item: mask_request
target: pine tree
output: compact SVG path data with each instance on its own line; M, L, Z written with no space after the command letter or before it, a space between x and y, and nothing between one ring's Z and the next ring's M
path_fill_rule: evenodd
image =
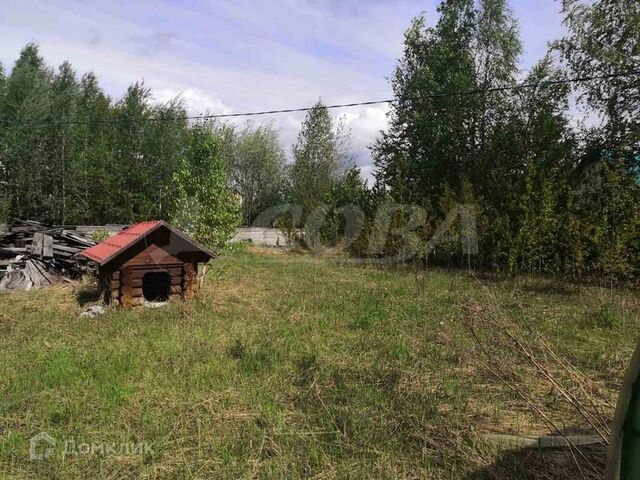
M7 161L7 143L5 137L5 135L7 124L0 124L0 223L7 222L9 215L9 210L11 197L8 189L9 181L6 165ZM3 66L0 62L0 112L4 103L6 78ZM4 119L0 118L0 122Z
M111 103L100 87L94 73L86 73L80 82L76 108L78 122L76 125L77 153L70 175L74 187L70 193L67 214L70 222L75 223L103 224L110 221L118 221L109 214L111 192L109 178L114 174L113 153L110 147L112 126L109 122L111 118Z
M115 215L126 222L133 222L148 218L153 211L153 205L148 202L143 193L146 181L145 176L152 174L146 168L147 159L145 155L144 146L145 130L148 126L148 121L151 117L150 99L152 92L141 83L137 82L128 88L123 98L115 105L113 117L114 123L113 141L114 161L110 177L111 181L110 190L119 192L118 197L114 199Z
M77 128L77 114L76 107L79 90L75 72L69 62L64 62L53 77L51 84L50 120L48 124L49 130L47 152L47 169L48 173L45 186L46 195L51 200L47 206L50 210L47 216L64 225L68 219L68 212L69 198L74 198L73 190L77 186L73 181L73 169L77 152L77 140L76 136Z
M3 137L5 144L5 163L7 182L7 189L10 197L9 216L30 218L53 221L48 207L50 199L45 192L48 174L47 153L43 139L47 137L47 121L49 117L51 97L50 84L51 73L45 66L39 54L37 45L31 43L24 47L6 82L4 98L0 110L0 117L7 123L3 131Z

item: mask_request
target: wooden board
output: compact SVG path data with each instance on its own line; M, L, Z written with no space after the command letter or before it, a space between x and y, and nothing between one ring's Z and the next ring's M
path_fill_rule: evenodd
M172 276L182 275L182 266L165 266L151 266L147 267L137 266L130 266L122 270L122 278L124 282L128 282L136 279L140 279L147 273L156 271L164 271L168 273Z
M137 254L128 260L123 264L123 268L134 266L140 266L161 267L162 265L175 264L182 264L181 260L172 255L160 247L154 244L150 244Z
M504 434L488 433L483 436L488 442L505 449L538 448L554 448L590 445L604 443L603 439L597 435L544 435L540 436L534 435L522 435Z
M36 256L42 259L43 248L44 238L43 240L44 235L39 232L34 234L30 250L31 255Z
M197 265L187 263L184 267L184 294L185 298L189 299L194 297L197 290Z
M52 235L43 234L42 255L43 258L52 258L54 255L54 243Z
M135 278L130 280L126 281L126 285L135 288L139 288L143 286L143 278ZM182 276L180 275L170 276L170 285L182 285ZM120 288L120 280L112 280L111 283L111 288Z

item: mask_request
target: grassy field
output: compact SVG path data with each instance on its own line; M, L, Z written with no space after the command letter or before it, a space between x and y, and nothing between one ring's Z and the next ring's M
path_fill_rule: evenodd
M516 392L486 369L508 365L522 386L567 431L587 432L590 426L573 413L539 373L503 344L504 333L484 317L497 318L532 345L541 333L550 349L593 386L602 416L610 418L623 371L635 345L640 311L638 293L560 284L548 279L483 277L440 271L420 272L353 263L347 260L253 250L224 255L212 263L201 295L193 302L179 302L160 309L110 309L105 315L91 319L78 316L91 293L70 284L36 292L0 295L0 478L404 478L549 478L575 468L567 452L500 452L483 440L485 432L544 433L550 429ZM53 454L43 461L29 461L29 438L45 431L57 441ZM100 444L136 444L132 452L100 451ZM64 443L99 445L92 452L76 450L64 456ZM586 453L595 465L601 459L602 449ZM485 358L477 344L485 339L490 347ZM539 356L551 370L555 364L547 354ZM571 380L564 370L552 370L558 378Z

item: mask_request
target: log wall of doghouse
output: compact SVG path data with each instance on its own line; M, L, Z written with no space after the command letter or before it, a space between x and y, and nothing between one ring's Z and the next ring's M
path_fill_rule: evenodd
M128 249L101 268L99 273L101 285L107 302L117 302L125 306L142 304L145 300L144 290L146 274L164 274L167 278L167 299L178 298L192 298L197 289L197 281L198 263L209 261L210 257L195 248L184 238L172 236L170 231L160 230L150 234L147 238Z

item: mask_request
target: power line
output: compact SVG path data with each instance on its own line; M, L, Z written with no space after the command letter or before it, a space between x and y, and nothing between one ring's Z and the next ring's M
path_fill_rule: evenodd
M389 99L348 103L325 105L324 108L333 109L383 104L389 104L400 101L411 101L433 99L450 97L476 95L484 93L492 93L557 85L575 83L580 83L597 80L605 80L615 78L636 76L640 74L640 70L614 73L609 74L568 78L525 83L514 85L466 90L462 91L434 93L399 99ZM277 114L306 112L312 110L314 106L306 107L221 114L210 114L187 116L144 118L135 120L137 122L154 122L196 120L205 120L227 118L259 116ZM86 120L66 120L55 122L57 124L83 124L90 122ZM23 123L27 124L48 123L48 121L34 122L23 122L12 120L0 120L0 122L7 124ZM130 119L118 120L98 120L93 123L129 123Z

